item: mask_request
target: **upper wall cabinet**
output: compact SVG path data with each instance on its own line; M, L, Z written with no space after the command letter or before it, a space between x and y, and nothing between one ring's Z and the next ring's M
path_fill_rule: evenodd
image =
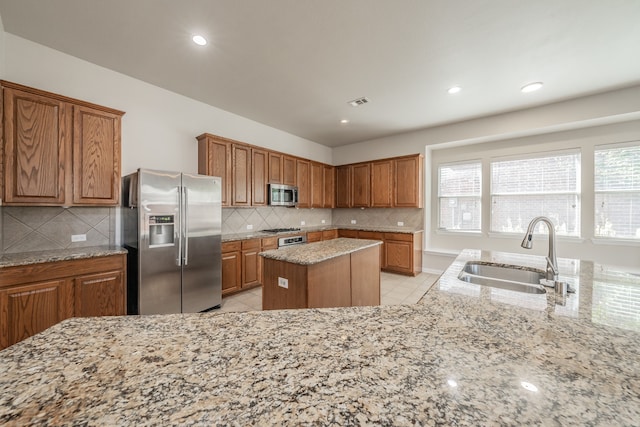
M393 167L394 173L394 201L393 205L396 207L410 207L423 208L423 155L414 155L393 159L394 163Z
M208 134L204 134L197 137L198 143L198 174L220 177L222 190L222 206L226 207L231 205L231 170L232 148L233 141L213 135Z
M8 82L2 80L3 108L3 152L1 172L4 178L3 203L10 205L70 206L75 205L118 205L120 185L121 144L120 140L122 112Z

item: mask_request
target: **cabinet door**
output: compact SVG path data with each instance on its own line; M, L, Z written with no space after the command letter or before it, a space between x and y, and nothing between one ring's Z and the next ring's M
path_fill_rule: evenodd
M307 235L307 242L309 243L322 241L322 231L315 231L313 232L308 232Z
M371 166L369 162L364 164L359 164L353 165L352 172L353 176L352 193L352 207L370 207L370 186L371 172L370 174Z
M282 184L287 185L295 186L297 177L296 168L296 159L289 156L283 155L282 161L283 163Z
M352 207L351 194L351 187L352 167L349 165L345 165L336 167L336 208L348 208Z
M212 136L206 134L198 137L198 174L221 177L221 190L222 206L225 207L230 206L231 196L231 167L232 151L230 142L217 139Z
M0 289L0 349L5 348L22 340L34 335L63 320L73 316L73 292L68 279L59 279L40 282L8 288Z
M261 246L261 242L259 238L250 240L242 241L242 256L241 260L242 270L242 283L241 287L249 287L259 285L261 280L261 275L259 258L259 254Z
M8 88L3 88L4 112L3 116L4 134L4 202L19 204L62 205L71 202L66 190L71 188L71 109L70 104L43 96Z
M75 317L109 316L125 315L124 280L123 270L109 272L79 276L74 279L75 309Z
M283 180L283 155L279 153L269 152L268 157L268 164L269 162L268 171L268 183L282 184Z
M303 208L307 208L311 207L311 197L310 174L310 162L305 160L297 159L296 162L296 184L298 188L298 207Z
M392 195L393 185L393 161L391 160L372 162L371 167L371 207L392 207L393 203Z
M226 243L222 243L222 296L236 291L241 288L241 254L239 242L234 242Z
M420 155L406 158L394 159L394 206L399 207L416 207L423 208L422 183L423 157Z
M311 207L318 208L324 207L324 168L322 164L314 162L310 162L310 173L311 201Z
M233 144L232 147L232 206L251 206L251 148L245 145Z
M268 156L267 151L256 149L252 149L252 186L251 184L252 192L252 206L266 206L268 202L267 197L268 162Z
M121 116L83 106L74 106L73 167L73 204L110 205L117 205L119 200L120 186L121 143L120 138Z
M323 169L324 175L324 193L323 208L335 208L335 167L328 165L324 165Z

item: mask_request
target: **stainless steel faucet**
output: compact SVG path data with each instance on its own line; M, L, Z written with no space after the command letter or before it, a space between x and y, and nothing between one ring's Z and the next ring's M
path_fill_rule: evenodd
M547 262L546 275L546 279L554 283L557 281L559 272L557 262L555 243L555 232L554 225L549 218L543 216L539 216L532 219L529 225L521 245L524 249L531 249L533 245L532 241L534 229L538 222L543 222L547 225L549 232L549 250L548 255L546 258Z

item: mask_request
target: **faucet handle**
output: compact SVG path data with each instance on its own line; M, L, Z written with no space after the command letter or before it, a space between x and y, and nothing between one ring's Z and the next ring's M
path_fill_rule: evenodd
M547 266L548 268L552 268L551 269L555 275L559 275L559 271L557 267L555 266L554 265L551 260L548 256L546 256Z

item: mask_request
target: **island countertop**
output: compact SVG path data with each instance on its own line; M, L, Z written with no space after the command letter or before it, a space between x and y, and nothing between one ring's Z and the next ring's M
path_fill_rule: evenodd
M265 251L258 254L266 258L302 265L310 265L315 264L337 257L351 253L370 247L381 245L381 241L375 240L344 238L338 238L329 240L299 245L293 245L276 249Z
M159 425L179 424L204 425L365 425L636 425L640 415L640 309L632 303L640 292L640 278L588 262L559 259L561 276L577 287L564 306L557 306L553 292L532 299L525 295L464 283L454 278L465 261L476 260L523 264L544 269L545 258L465 250L417 305L405 305L235 313L70 319L0 352L0 422L11 425L42 424Z

